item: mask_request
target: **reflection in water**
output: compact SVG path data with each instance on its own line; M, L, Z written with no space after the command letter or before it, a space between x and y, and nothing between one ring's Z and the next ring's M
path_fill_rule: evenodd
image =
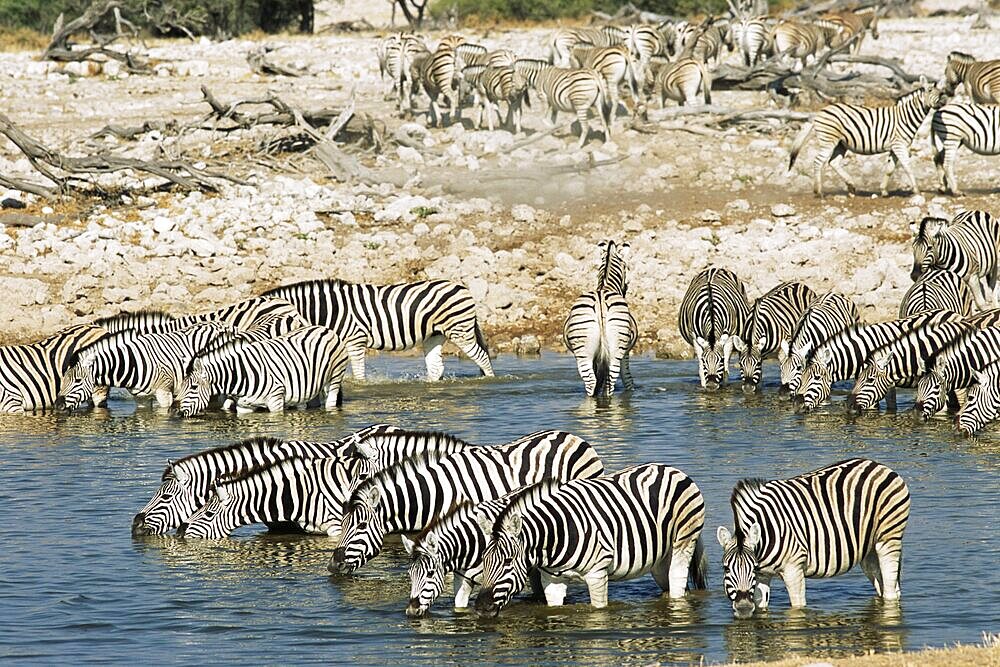
M290 569L300 569L304 570L326 565L333 547L332 540L326 536L264 533L248 539L192 540L171 535L134 537L132 541L137 552L157 560L169 567L197 571L215 578L223 576L239 579L249 576L267 577L285 573Z

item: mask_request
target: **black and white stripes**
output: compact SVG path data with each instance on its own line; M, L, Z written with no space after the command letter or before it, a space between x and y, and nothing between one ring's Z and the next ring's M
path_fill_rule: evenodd
M690 284L680 306L679 327L683 339L693 346L699 365L699 375L702 387L716 390L727 380L729 372L729 359L736 343L735 339L743 334L750 310L747 300L745 287L741 280L730 270L718 268L709 268L697 274Z
M980 155L1000 155L1000 106L985 106L974 104L947 104L932 115L931 134L931 143L934 154L934 163L939 177L941 190L952 195L961 195L955 174L955 165L959 148L963 146Z

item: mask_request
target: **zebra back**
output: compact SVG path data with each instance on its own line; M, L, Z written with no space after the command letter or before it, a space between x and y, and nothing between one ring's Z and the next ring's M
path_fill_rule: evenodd
M947 143L956 142L979 154L994 155L1000 153L1000 106L994 105L987 106L976 104L947 104L932 114L931 135L932 145L937 152L947 147Z
M931 269L922 275L905 293L900 304L899 317L904 318L933 310L947 310L966 316L971 314L973 307L973 297L970 289L957 273L944 269Z
M680 306L679 325L680 333L689 344L693 345L698 338L704 339L713 348L723 336L731 337L741 335L745 328L745 324L750 310L747 300L744 283L730 270L719 268L709 268L696 275L689 286Z
M989 423L997 418L1000 407L1000 362L993 362L973 372L973 382L969 390L967 399L958 414L957 423L959 430L967 436L973 435Z
M452 435L441 432L401 430L395 429L391 432L385 431L372 433L356 439L353 446L357 453L370 463L372 470L382 470L413 456L441 457L456 453L475 446Z
M94 320L93 325L105 329L108 333L113 334L129 330L144 333L151 333L178 328L175 317L163 311L157 310L140 310L129 312L122 312L112 316L104 317Z
M625 296L628 288L626 256L631 252L629 243L616 244L614 240L604 240L599 243L602 255L597 278L597 290Z

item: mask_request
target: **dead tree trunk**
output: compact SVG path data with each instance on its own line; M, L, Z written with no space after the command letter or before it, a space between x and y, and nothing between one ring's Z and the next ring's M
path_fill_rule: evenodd
M95 0L79 18L64 24L64 15L60 15L54 27L52 39L43 53L44 59L60 62L75 62L105 58L117 60L122 63L133 73L148 71L148 67L139 56L128 51L123 52L107 48L114 42L126 36L121 29L123 25L132 25L121 17L120 8L120 0ZM114 35L109 38L101 39L94 37L98 40L96 46L75 50L70 46L69 39L75 34L86 31L94 36L96 27L107 14L114 12L116 30Z

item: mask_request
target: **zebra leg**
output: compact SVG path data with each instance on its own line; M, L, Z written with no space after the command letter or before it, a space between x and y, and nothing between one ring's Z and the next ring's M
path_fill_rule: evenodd
M892 385L887 392L885 397L886 403L886 411L893 413L897 412L897 396L896 387Z
M888 196L888 186L892 176L900 164L894 152L890 152L890 168L884 174L880 186L880 196L884 197Z
M806 594L805 577L802 568L797 563L783 568L781 574L784 583L789 596L790 603L793 608L800 608L806 606Z
M488 351L478 342L474 323L472 331L454 330L447 331L445 335L471 360L479 367L483 375L487 377L494 377L494 373Z
M873 550L864 557L861 562L861 567L865 575L870 581L875 589L877 595L881 597L883 588L881 572L879 561L877 553Z
M245 398L241 398L237 399L235 404L237 414L246 414L254 412L254 406L247 403Z
M602 568L588 573L583 577L589 591L591 605L596 608L605 608L608 604L608 578L607 571Z
M173 402L173 394L169 388L158 388L154 390L154 396L157 403L160 408L169 408Z
M550 606L562 606L565 598L567 585L560 579L543 571L539 573L547 605Z
M909 158L909 146L903 146L901 147L892 149L892 154L896 160L898 166L901 166L909 182L911 191L914 195L920 192L914 175L911 168Z
M366 372L365 370L366 348L364 342L352 341L345 342L353 376L357 381L364 381Z
M456 573L454 577L454 609L463 609L468 608L469 600L473 591L474 585L471 579L461 576Z
M948 414L957 414L960 410L960 404L958 396L955 391L948 391L946 399L946 405Z
M443 374L444 366L441 352L441 348L445 340L444 336L440 334L434 334L423 341L423 347L427 372L428 381L436 381L440 380Z
M589 109L577 109L577 118L580 125L580 137L579 148L582 149L586 143L589 136L589 123L588 119L589 113Z
M845 183L850 195L856 195L856 187L848 174L843 168L842 161L846 153L846 148L839 142L830 154L828 161L830 165ZM822 193L818 192L819 196L822 197Z
M763 610L768 610L771 591L771 585L772 575L769 574L759 573L758 578L757 588L755 592L755 603L758 609Z
M945 192L949 193L955 196L960 196L963 194L958 188L954 170L956 158L960 142L949 141L944 143L943 156L943 175L942 180ZM937 156L934 161L937 163Z
M630 371L629 358L630 354L626 351L621 360L621 376L623 381L624 389L627 391L633 391L635 388L634 379Z
M267 408L270 412L283 412L285 408L284 392L284 388L281 387L274 390L267 398L265 403Z
M876 542L875 547L881 572L883 585L882 598L888 600L898 600L900 595L901 547L901 543L898 539L890 542Z
M697 538L692 538L685 544L674 544L669 560L668 581L668 593L671 598L680 598L684 596L686 591L690 569L691 560L696 549Z
M330 383L326 389L326 396L324 406L327 410L333 409L341 406L342 402L342 398L340 390L341 386L341 381L336 381Z
M593 369L593 360L590 356L585 354L585 350L574 351L579 374L585 385L585 391L587 396L594 396L596 385L596 379Z

